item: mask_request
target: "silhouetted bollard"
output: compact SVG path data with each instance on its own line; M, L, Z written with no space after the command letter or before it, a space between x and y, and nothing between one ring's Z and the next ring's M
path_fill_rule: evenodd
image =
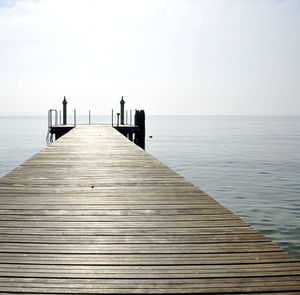
M125 106L125 102L123 98L123 95L122 98L120 102L120 106L121 120L121 125L124 125L124 118Z
M137 131L135 134L135 138L134 142L140 147L144 149L145 149L145 114L144 110L136 110L135 115L135 126L137 126Z
M64 99L62 103L63 103L63 125L66 125L67 123L67 103L66 98L64 95Z

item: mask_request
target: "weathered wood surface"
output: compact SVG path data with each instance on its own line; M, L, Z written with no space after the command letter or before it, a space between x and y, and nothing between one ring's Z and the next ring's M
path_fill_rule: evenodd
M110 126L77 126L77 127L18 167L0 180L0 294L85 294L142 293L253 294L300 294L300 263L228 210L166 166L129 141Z

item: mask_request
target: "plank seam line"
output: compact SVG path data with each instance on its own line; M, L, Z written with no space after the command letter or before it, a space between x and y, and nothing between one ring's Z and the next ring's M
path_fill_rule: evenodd
M1 248L0 250L0 254L6 254L10 253L19 254L32 254L43 255L41 254L50 255L78 255L82 256L89 255L93 256L100 255L107 255L107 257L114 256L119 256L123 255L130 256L137 256L141 255L145 256L160 255L191 255L189 254L196 255L216 255L239 254L252 254L254 255L260 253L279 253L286 252L283 250L265 251L247 252L243 251L239 252L188 252L172 252L172 253L165 251L167 252L163 252L141 253L137 253L115 252L101 252L97 253L93 252L71 252L73 253L67 252L37 252L15 251L17 250L11 251L1 251Z
M277 265L288 263L298 263L298 261L296 261L292 260L292 261L261 262L261 263L256 262L252 263L247 262L243 263L244 262L234 263L214 263L182 264L151 264L147 263L139 264L89 264L80 264L72 263L74 264L68 263L70 264L48 263L26 262L26 261L21 263L19 262L1 262L0 265L4 264L21 265L19 264L26 265L36 265L47 266L45 265L54 266L63 266L61 265L68 266L92 266L94 267L99 266L101 267L106 266L110 266L114 267L119 266L123 267L124 266L128 267L135 266L168 266L166 267L175 266L195 266L193 267L200 266L214 266L218 265L227 266L225 265L232 266L240 265L244 266L246 265L253 266L263 264L279 264Z

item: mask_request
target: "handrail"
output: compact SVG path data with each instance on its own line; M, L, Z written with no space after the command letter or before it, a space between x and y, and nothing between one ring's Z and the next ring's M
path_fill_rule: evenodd
M46 138L47 145L48 145L53 142L53 134L51 132L51 128L53 125L53 111L55 115L55 125L59 124L58 123L58 114L57 110L53 109L50 109L48 112L48 130Z
M118 117L119 115L120 117L120 112L118 116L118 113L114 113L114 111L112 108L111 117L111 124L112 126L117 126L117 127L119 126ZM132 126L134 122L133 121L132 111L130 108L129 113L128 113L127 109L125 113L125 115L126 113L125 120L126 125L129 125L128 124ZM114 119L114 115L116 115L116 121L117 119L116 125L113 124L115 124Z
M59 124L58 123L58 114L57 110L53 109L50 109L48 112L48 128L52 127L53 126L52 121L53 114L52 114L54 111L55 115L55 125Z

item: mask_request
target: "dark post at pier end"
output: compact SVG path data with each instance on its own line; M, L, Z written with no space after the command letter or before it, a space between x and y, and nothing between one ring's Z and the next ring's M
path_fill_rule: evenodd
M63 103L63 125L66 125L67 123L67 103L66 98L64 95L64 99L62 103Z
M120 102L120 111L121 117L120 124L123 125L124 125L124 120L125 106L125 102L122 95L122 98Z
M139 146L144 149L145 149L145 114L144 110L136 110L135 115L135 126L137 126L137 133L136 131L134 142Z

